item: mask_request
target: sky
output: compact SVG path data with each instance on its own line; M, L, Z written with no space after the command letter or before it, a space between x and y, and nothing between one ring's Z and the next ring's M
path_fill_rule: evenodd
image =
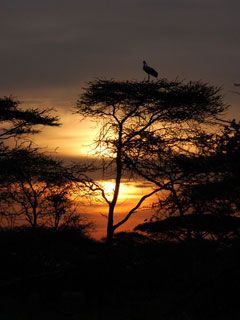
M234 82L240 82L240 71L238 67L240 52L240 2L236 0L103 0L37 0L0 0L0 63L1 67L0 88L0 96L11 95L22 101L23 105L35 107L55 107L63 124L61 128L44 129L43 133L34 139L42 146L57 149L59 153L73 156L87 153L89 149L88 144L92 142L96 133L95 124L88 121L80 121L79 117L73 113L76 101L83 87L87 87L87 82L99 78L126 80L143 80L145 76L141 66L144 59L159 72L159 76L170 79L200 80L223 87L226 103L233 105L227 116L238 118L240 97L232 92Z
M230 92L238 89L233 86L234 82L240 82L239 58L240 54L240 1L235 0L63 0L0 0L0 96L7 96L11 95L21 101L24 107L55 108L56 112L61 118L62 126L58 128L44 128L42 133L34 137L35 143L49 150L68 157L75 157L93 153L94 149L92 144L97 133L97 124L87 120L81 121L78 115L74 113L77 99L88 82L98 78L122 80L145 80L146 76L142 69L142 61L146 60L148 64L158 71L160 78L191 80L198 80L222 87L226 103L232 105L226 117L239 119L240 95ZM122 195L126 200L120 198L120 205L117 209L118 219L136 200L136 195L141 196L146 190L142 187L125 183ZM106 227L106 206L91 205L81 209L97 223L97 237L102 236ZM145 217L146 210L131 218L127 227L131 227Z

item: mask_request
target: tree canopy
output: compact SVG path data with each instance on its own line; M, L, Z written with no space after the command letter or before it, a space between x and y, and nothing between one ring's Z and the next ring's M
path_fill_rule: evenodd
M60 126L59 117L51 115L52 109L45 109L41 110L38 108L32 108L24 109L20 107L20 102L16 100L11 97L4 97L0 99L0 141L13 137L17 137L28 134L34 134L39 132L39 125L48 126Z
M196 137L196 126L203 124L208 124L216 120L227 108L223 101L220 88L215 87L201 82L193 82L171 81L164 79L153 82L103 80L99 79L90 83L77 102L77 112L83 117L88 117L100 121L102 125L96 142L111 160L115 171L115 187L112 199L108 201L102 189L102 194L109 207L108 220L107 238L110 243L115 229L127 221L146 199L166 187L166 183L156 184L153 191L143 196L139 201L126 215L121 221L114 222L114 213L118 198L121 181L126 171L139 174L144 173L139 171L137 165L142 155L144 161L150 156L152 164L156 163L156 153L148 152L146 146L153 146L153 142L157 141L158 148L161 143L163 147L159 149L161 157L166 150L168 155L175 152L175 148L181 144L193 141ZM151 181L149 173L142 175L142 177Z

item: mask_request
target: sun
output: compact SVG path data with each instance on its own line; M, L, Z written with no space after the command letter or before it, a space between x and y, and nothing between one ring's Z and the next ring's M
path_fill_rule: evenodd
M101 184L106 194L110 194L109 195L114 193L115 187L115 183L112 181L102 181Z
M137 190L134 184L133 183L123 182L122 182L120 186L119 194L118 196L118 200L125 201L125 200L129 200L133 198L136 198L137 194ZM115 184L114 180L104 180L99 182L105 192L107 198L111 201L115 188Z

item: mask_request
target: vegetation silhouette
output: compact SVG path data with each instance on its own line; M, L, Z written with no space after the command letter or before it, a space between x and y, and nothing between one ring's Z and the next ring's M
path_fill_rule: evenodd
M41 226L52 227L56 229L63 225L74 225L78 228L86 229L92 227L90 223L86 223L76 211L76 204L70 196L77 190L79 192L81 187L79 178L80 172L86 172L86 166L78 166L78 179L73 174L73 170L71 166L67 166L61 161L41 152L37 147L33 147L30 139L30 135L40 132L40 126L59 126L60 122L58 116L52 116L52 109L22 109L19 102L9 97L0 98L0 189L0 210L1 226L9 226L13 227L20 224L28 224L34 228Z
M34 134L40 132L39 125L46 126L58 126L60 125L58 116L52 116L51 113L54 109L43 109L41 110L37 108L23 109L20 106L20 102L16 100L11 97L4 97L0 99L0 121L1 125L0 130L0 142L7 139L14 137L21 137L25 135Z
M146 222L135 227L135 230L145 232L152 236L156 239L184 241L192 239L209 239L219 241L225 241L230 238L239 238L240 224L240 218L227 215L213 214L187 214L183 216L175 216L171 217L161 220Z
M37 151L39 150L32 148L16 148L9 153L1 162L3 172L2 176L0 200L1 205L2 219L11 220L13 224L15 219L17 224L20 219L22 224L26 223L35 228L41 225L51 226L57 229L60 225L65 224L80 223L81 217L76 208L76 202L77 198L75 195L75 202L71 197L71 195L80 191L80 182L76 182L72 175L71 168L64 165L61 161L54 159L47 155Z
M87 176L87 172L96 169L89 165L67 165L43 153L28 142L31 134L39 130L38 125L58 125L60 120L47 111L41 112L34 109L28 115L10 98L2 98L0 105L1 142L0 157L0 193L1 217L11 219L13 202L16 210L30 225L11 228L0 227L1 270L0 275L0 316L4 319L144 319L158 318L168 320L238 319L240 315L238 293L240 289L239 188L239 150L240 124L236 121L226 121L220 116L227 108L223 101L220 89L200 82L169 81L164 79L153 82L98 80L90 83L78 101L77 110L81 116L100 121L102 125L97 145L102 151L104 175L115 172L115 190L110 200L102 186ZM75 209L72 203L71 192L92 195L100 194L109 207L107 244L111 246L111 250L102 242L91 239L88 233L90 225L76 221ZM127 176L135 180L143 179L154 186L152 191L142 196L122 220L117 221L115 213L122 179ZM116 232L136 211L146 199L159 192L159 201L153 206L153 217L130 232ZM11 107L17 112L10 116ZM12 144L12 137L17 144Z
M227 109L220 93L220 89L200 82L192 82L186 83L179 81L170 81L163 79L153 82L124 81L104 80L100 79L89 83L77 102L77 111L82 117L93 119L102 123L96 145L110 161L106 168L115 172L115 185L112 198L109 200L103 188L96 186L108 207L107 243L111 246L114 231L124 224L139 208L146 199L159 192L172 186L172 190L177 182L175 177L173 182L172 177L166 182L172 159L182 148L186 154L190 147L195 147L196 141L203 137L198 133L203 125L212 121ZM137 175L146 180L153 183L154 188L150 193L143 195L122 220L115 222L114 215L119 195L119 191L123 177L126 172ZM160 175L160 180L153 178Z

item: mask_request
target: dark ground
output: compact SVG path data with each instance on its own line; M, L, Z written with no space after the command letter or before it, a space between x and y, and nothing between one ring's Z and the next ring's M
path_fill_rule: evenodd
M77 319L96 320L100 319L133 320L153 319L176 320L217 320L224 319L228 320L240 318L239 302L240 282L240 239L219 243L207 241L191 241L180 243L167 243L144 240L144 238L121 234L116 238L112 252L107 251L103 243L97 242L82 236L77 230L64 230L57 232L42 229L36 230L19 229L14 231L0 231L1 260L0 287L0 320Z

